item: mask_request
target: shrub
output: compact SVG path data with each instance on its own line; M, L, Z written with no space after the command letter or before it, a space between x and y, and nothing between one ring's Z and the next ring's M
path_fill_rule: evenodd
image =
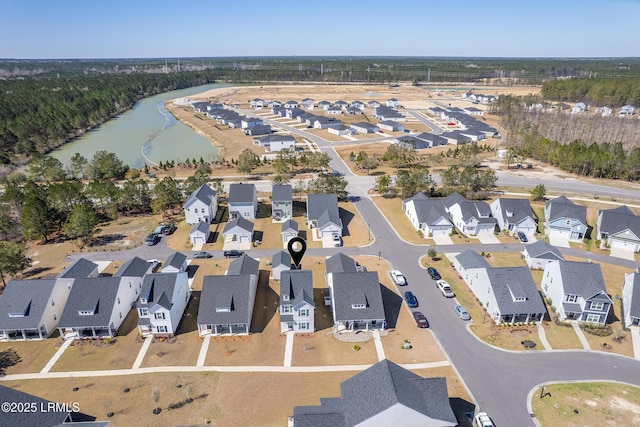
M357 352L358 351L362 348L358 345L356 344L354 345L353 346L353 350Z

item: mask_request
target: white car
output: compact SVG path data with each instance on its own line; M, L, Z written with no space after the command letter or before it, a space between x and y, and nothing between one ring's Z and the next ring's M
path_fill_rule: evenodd
M407 285L407 282L405 276L398 270L394 270L390 272L391 277L395 284L399 286L403 286Z
M340 235L336 233L335 232L332 236L332 240L334 248L335 247L341 247L342 245L342 241Z
M444 296L448 298L452 298L455 297L455 294L448 283L444 280L437 280L436 285L443 295Z
M495 425L491 419L486 412L480 412L475 416L474 421L475 419L475 425L478 427L495 427Z

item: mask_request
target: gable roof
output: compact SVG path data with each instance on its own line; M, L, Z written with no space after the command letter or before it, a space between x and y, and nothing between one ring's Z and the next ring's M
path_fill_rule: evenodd
M259 272L259 261L245 254L244 253L241 257L237 258L233 261L230 264L226 274L229 275L244 275L246 274L258 276Z
M289 219L282 223L281 230L281 232L292 231L298 232L299 228L299 226L297 222L293 220Z
M274 267L281 266L285 266L288 268L292 267L291 266L291 256L288 252L284 251L278 251L273 255L272 260L272 268Z
M483 268L488 269L492 267L486 260L486 259L476 252L469 249L459 254L455 257L461 265L465 270L471 268Z
M333 287L332 298L334 306L335 317L334 321L339 322L359 320L370 320L385 319L384 305L377 272L372 271L370 272L355 272L333 273ZM363 304L365 308L353 308L354 304L358 305Z
M98 265L84 258L79 258L70 266L66 268L60 273L58 274L57 278L84 278L88 277L92 272L98 268Z
M206 184L203 184L190 195L185 204L185 209L187 208L197 201L204 203L206 205L210 205L216 197L216 192L210 187Z
M532 209L530 205L529 200L525 199L503 198L498 198L495 203L499 203L500 211L504 222L517 224L526 219L526 218L530 218L535 221L535 217Z
M254 200L254 196L256 192L256 188L254 184L233 183L235 184L230 184L229 191L229 197L228 199L229 203L252 203Z
M595 263L570 261L559 261L559 266L563 289L565 294L579 295L587 299L592 297L599 293L604 292L606 295L606 288L600 265Z
M288 184L281 185L273 185L272 190L272 199L275 203L275 201L292 201L292 186Z
M44 312L56 283L56 279L35 279L31 280L12 280L8 282L0 298L0 329L24 329L39 328Z
M327 273L357 272L356 260L340 252L330 257L325 259L325 269Z
M169 311L171 307L171 299L173 296L176 282L179 274L187 274L185 273L153 273L145 276L140 294L140 298L145 298L148 303L141 303L139 298L136 307L140 308L144 307L148 308L152 307L157 303Z
M551 221L562 218L576 219L585 225L587 224L586 213L586 206L578 205L575 204L565 196L561 196L550 200L545 203L545 207L548 211L549 221Z
M162 267L163 271L166 267L173 267L177 269L181 269L183 265L186 260L187 260L187 256L179 252L174 252L168 257Z
M548 243L544 240L539 240L529 245L525 245L524 251L532 258L538 258L558 260L564 260L563 256L558 249L554 246Z
M631 283L632 289L631 296L631 300L629 301L624 300L622 303L629 306L629 315L635 317L640 317L640 274L636 272L631 274L633 274L633 280Z
M487 268L487 274L498 306L502 315L514 314L533 313L542 313L546 312L545 306L539 294L528 267L513 267ZM524 298L524 301L515 301L516 298Z
M149 270L152 264L138 257L134 257L128 261L123 264L116 272L112 277L143 277Z
M322 228L329 223L333 223L341 227L343 226L339 213L336 194L309 194L307 197L307 219L317 221L318 228Z
M419 193L411 199L404 199L404 203L412 202L415 209L417 219L419 223L425 223L430 226L436 223L442 217L452 225L449 220L449 216L446 211L443 200L430 199L423 193Z
M67 327L88 327L92 326L101 327L108 326L115 302L118 291L121 281L120 277L102 277L78 279L75 280L68 299L60 319L58 326L62 328ZM78 311L93 311L93 315L80 315Z
M601 215L600 232L604 231L610 235L615 234L628 229L640 239L640 217L636 216L625 204L614 209L606 210L600 210L598 215Z
M247 274L239 274L241 275L209 276L204 276L203 281L198 313L197 324L201 325L210 324L250 324L251 319L250 302L255 295L255 289L251 285L251 275Z
M254 229L254 224L250 221L241 216L237 216L234 220L226 224L223 230L223 234L232 232L236 233L240 231L245 231L249 233L252 233Z
M288 303L295 306L302 302L305 302L315 307L313 295L313 287L312 270L289 270L281 272L280 281L280 304ZM287 296L288 300L283 299Z
M53 407L49 406L50 401L0 384L0 400L3 402L18 402L30 405L35 404L37 408L47 408L47 410L23 411L3 411L2 418L2 424L6 426L34 426L51 427L61 425L75 425L65 423L70 420L70 410L59 411L61 405L57 404Z
M195 232L199 232L204 234L208 234L210 230L210 226L208 222L204 221L200 221L191 228L190 234L192 234Z

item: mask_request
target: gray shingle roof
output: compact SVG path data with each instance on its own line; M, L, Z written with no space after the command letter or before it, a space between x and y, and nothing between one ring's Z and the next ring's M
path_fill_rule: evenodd
M292 201L292 186L288 184L282 185L273 185L272 190L272 199L274 202L279 201Z
M255 290L251 286L251 275L247 274L239 275L213 276L204 276L199 306L197 324L201 325L222 324L250 324L252 314L249 306L251 300L255 295ZM254 295L250 295L253 291Z
M299 226L297 222L293 220L290 219L284 222L283 221L281 228L281 232L289 231L293 231L298 232L299 228Z
M0 329L26 329L37 328L40 326L43 314L55 285L56 279L35 279L33 280L12 280L8 282L0 298ZM22 314L24 317L11 317L10 314Z
M377 272L340 273L332 273L333 277L333 299L335 314L335 322L385 319L384 306L379 282ZM366 308L352 308L352 304L365 304Z
M529 217L530 218L535 221L535 217L530 205L529 200L525 199L499 198L499 204L503 220L506 223L513 224L517 224Z
M560 261L559 264L562 280L564 292L566 294L578 295L582 296L586 299L590 298L601 292L607 292L600 265L595 263L570 261Z
M446 220L452 225L448 218L450 218L445 209L444 202L443 200L430 199L424 198L418 198L414 195L413 202L419 223L425 223L430 226L437 222L440 218L444 218Z
M98 268L98 265L84 258L79 258L70 266L65 269L59 274L58 274L57 278L84 278L88 277L94 270Z
M526 245L524 249L531 258L539 258L559 260L564 260L563 256L557 248L551 245L544 240L538 240L537 242L527 245Z
M259 261L245 254L231 262L227 271L227 275L243 275L248 274L258 276L259 272Z
M545 313L546 309L537 289L530 272L527 267L505 267L501 268L488 268L487 272L501 315L522 314ZM514 301L514 298L525 298L525 301Z
M342 222L340 218L336 194L309 194L307 197L307 219L317 221L319 228L321 228L330 222L342 227Z
M469 249L459 254L455 257L465 270L471 268L491 268L491 266L486 260L486 259L476 252Z
M575 204L565 196L561 196L546 202L545 207L547 208L550 222L551 221L562 218L569 218L578 220L585 225L587 224L586 213L586 206L578 205Z
M134 257L128 261L123 264L116 272L112 277L143 277L149 270L152 265L148 262L138 257Z
M203 184L190 195L185 204L185 208L187 208L196 201L200 201L206 205L210 205L212 201L216 199L216 192L210 187L206 184Z
M183 266L184 262L187 260L187 256L179 252L174 252L167 258L163 266L162 265L163 270L166 267L170 266L179 269Z
M229 203L240 203L253 202L256 189L254 184L248 184L236 183L234 184L230 184L229 191Z
M208 222L204 221L200 221L191 228L190 234L197 232L204 233L205 235L209 232L209 228L210 226Z
M57 405L54 410L40 410L40 408L48 408L50 401L0 384L0 400L3 402L12 402L30 404L35 403L37 411L19 411L15 412L7 411L3 411L1 419L3 426L7 426L24 427L28 426L51 427L63 424L67 420L71 411L58 411ZM65 425L74 425L72 424L64 424Z
M357 272L356 260L340 252L325 259L325 269L327 273Z
M81 279L76 279L72 288L68 299L60 319L58 327L88 327L92 326L101 327L108 326L119 287L121 278L115 277L101 277ZM80 315L78 311L93 311L94 315Z
M136 306L139 308L145 307L146 308L152 307L156 304L160 304L167 309L171 308L171 299L173 295L177 278L179 273L153 273L145 276L140 294L140 298L145 298L148 303L141 303L139 298ZM165 298L161 298L164 294Z
M305 302L315 307L313 295L313 283L311 270L290 270L281 272L280 285L280 304L288 303L294 306L302 302ZM285 295L288 296L288 300L283 299Z
M346 427L343 402L341 398L320 398L320 406L298 406L294 407L294 421L296 427Z
M278 251L273 255L272 260L272 267L275 267L283 265L290 268L291 266L291 257L289 253L285 251Z
M429 418L443 421L443 425L458 425L455 416L451 408L445 378L441 377L431 378L423 378L385 359L342 383L340 387L344 406L346 425L354 426L397 404L403 405Z
M237 216L235 219L225 225L223 232L224 234L228 233L232 231L237 227L241 230L248 232L253 232L254 228L254 224L250 221L241 216Z
M600 232L605 232L611 234L615 234L628 229L640 238L640 217L636 216L625 204L614 209L606 210L600 210L598 214L603 216L600 225Z
M633 275L632 290L632 294L631 301L623 301L623 304L629 304L629 312L631 316L640 318L640 273L634 273Z

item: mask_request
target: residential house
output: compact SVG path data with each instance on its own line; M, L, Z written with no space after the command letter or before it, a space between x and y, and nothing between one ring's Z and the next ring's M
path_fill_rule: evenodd
M332 106L331 102L324 100L319 102L318 103L318 107L326 110L327 109Z
M292 135L276 134L272 134L274 135L269 135L258 138L254 138L254 144L260 145L261 147L265 147L268 151L273 152L278 152L284 149L290 149L295 150L295 139Z
M340 125L338 126L333 126L328 128L328 132L332 134L339 135L339 136L350 135L353 133L353 129L344 125Z
M474 107L465 107L464 109L463 107L463 112L470 115L475 115L482 116L484 113L484 111L478 108Z
M243 129L247 129L256 126L265 124L261 118L253 117L243 117L241 120L241 128Z
M289 219L282 223L281 230L282 241L284 246L287 247L289 240L295 237L298 237L299 229L298 223L292 220L293 219Z
M572 109L571 113L574 114L575 114L588 111L588 106L586 103L582 102L577 102Z
M302 100L300 104L305 109L310 110L314 109L314 100L309 98L306 98Z
M296 333L315 332L314 316L315 310L312 274L312 270L287 270L281 272L280 279L280 305L279 309L281 333L291 331Z
M208 222L201 221L193 226L189 234L189 238L192 245L203 245L209 241L210 233L210 226Z
M490 204L492 216L497 219L498 225L501 230L506 230L513 233L523 232L528 236L533 236L537 230L537 222L529 201L526 199L499 198Z
M421 133L416 135L409 138L413 138L415 142L412 144L412 148L417 149L430 148L436 146L440 146L447 145L447 139L441 136L426 132Z
M353 123L350 125L353 130L359 133L367 134L370 133L375 133L379 130L377 126L367 122L356 122L358 123Z
M196 224L202 221L205 222L210 223L214 221L216 217L218 205L216 194L216 191L211 188L207 184L203 184L188 197L184 207L185 219L187 224L192 225Z
M365 104L362 102L357 100L352 102L351 101L350 107L359 109L361 111L365 109Z
M395 121L391 120L384 120L377 123L378 128L383 130L390 131L404 131L405 127L401 124Z
M186 272L188 265L187 256L179 252L174 252L168 257L162 266L161 271L163 273L175 273Z
M450 235L453 230L453 226L449 219L449 216L445 209L443 200L439 200L431 199L422 192L410 198L404 199L402 203L402 208L405 214L416 230L420 232L425 236Z
M622 106L619 112L619 115L622 116L631 116L635 114L635 106L629 105L625 105L623 106Z
M283 107L279 106L275 106L271 108L271 114L281 117L285 117L286 115L286 109Z
M482 256L471 250L466 250L455 257L454 266L486 311L496 323L511 323L541 321L547 310L538 292L528 267L505 267L495 268L489 265Z
M325 259L326 279L331 303L332 317L334 324L334 333L346 330L355 330L386 329L386 324L383 301L377 272L369 272L362 268L351 258L341 253Z
M386 106L392 108L397 108L401 106L400 102L398 99L394 98L391 98L386 100Z
M273 185L272 190L272 218L276 221L280 221L292 218L293 214L292 186L288 184L281 185Z
M608 246L613 249L624 249L636 252L640 252L640 217L636 216L625 204L613 209L599 211L597 225L597 237L603 244Z
M378 118L381 121L385 121L389 120L396 121L406 121L406 117L393 108L385 107L381 106L374 109L374 117Z
M338 115L342 114L342 109L336 106L332 107L330 107L326 108L326 113L329 115Z
M291 255L286 251L279 251L274 254L272 258L271 265L272 272L271 277L275 280L280 280L282 271L283 272L291 270Z
M585 236L588 229L586 214L586 206L577 205L564 196L560 196L546 202L544 211L545 221L545 231L547 235L551 237L556 236L568 239L566 240L581 242Z
M297 117L301 116L306 114L304 110L297 108L293 108L291 109L287 109L286 112L286 117L290 119L297 119Z
M297 109L298 107L298 102L293 100L289 100L291 101L288 101L284 104L284 108L289 109Z
M472 236L482 234L494 233L497 225L497 220L491 216L491 208L487 203L479 201L469 201L457 192L444 199L444 205L446 210L449 214L451 221L454 225L463 235Z
M259 275L259 265L258 261L244 254L231 263L225 276L204 276L197 320L199 335L249 334Z
M545 266L541 286L543 294L551 300L551 304L561 320L572 320L603 325L606 323L612 302L607 293L600 265L588 262L559 261L549 263Z
M270 125L257 125L250 128L247 128L243 130L244 134L249 136L268 135L272 133L272 129Z
M138 327L141 335L151 334L155 335L159 334L172 336L177 333L177 329L186 308L191 292L188 281L188 275L186 271L179 272L147 274L144 278L141 291L136 306L138 313Z
M254 184L234 183L236 184L230 184L229 189L228 205L229 209L229 217L231 221L239 216L245 219L255 219L258 209L257 191Z
M360 108L352 107L346 107L344 111L345 111L345 113L349 115L353 115L362 114L362 110L358 109Z
M242 243L251 243L253 239L254 224L250 221L245 219L241 216L236 216L236 218L225 225L223 233L225 243L233 242Z
M281 102L276 100L272 100L267 103L267 105L269 108L280 107L282 106L282 104Z
M407 427L411 426L450 427L459 425L452 409L448 393L446 377L424 378L386 359L340 383L341 396L336 398L320 398L320 406L294 406L292 421L292 427L313 427L322 426L341 427L364 426L386 426Z
M625 274L625 278L622 290L622 306L623 322L626 328L633 326L640 326L640 275L637 271L629 274Z
M346 102L342 100L341 100L334 102L334 106L339 108L342 109L348 107L349 104Z
M99 269L97 264L84 258L79 258L68 267L64 268L64 270L56 276L56 279L65 281L70 287L72 284L74 279L77 278L98 277L99 273Z
M529 245L525 245L523 253L524 258L527 264L530 269L543 269L547 263L557 261L564 261L563 256L557 248L551 245L544 240L540 240Z
M601 115L603 117L608 117L612 115L613 114L613 110L612 108L607 106L603 106L596 109L596 113Z
M307 197L307 224L314 234L315 238L322 239L331 236L336 233L342 236L343 224L339 214L336 194L309 194Z
M373 100L367 103L368 107L375 109L381 106L381 103L377 101Z
M264 102L262 99L256 98L250 101L250 106L253 108L261 108L264 106Z

